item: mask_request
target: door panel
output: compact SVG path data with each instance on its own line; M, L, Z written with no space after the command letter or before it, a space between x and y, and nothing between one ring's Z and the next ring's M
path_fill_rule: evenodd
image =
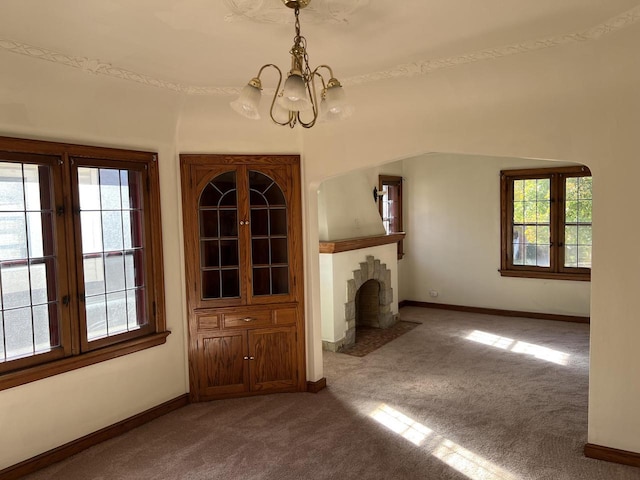
M296 385L296 374L295 327L280 327L274 328L254 330L249 332L249 345L250 357L254 357L251 362L251 375L250 384L252 390L290 388Z
M246 355L246 332L240 331L219 336L200 336L199 345L200 368L199 387L200 393L205 396L232 393L239 393L246 390L248 382L248 363L245 359Z

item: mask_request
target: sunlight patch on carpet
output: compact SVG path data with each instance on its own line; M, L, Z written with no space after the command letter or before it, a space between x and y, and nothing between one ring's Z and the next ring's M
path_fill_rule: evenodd
M421 446L429 436L430 442L426 449L431 449L430 445L435 445L431 451L432 455L472 480L518 480L512 474L482 457L439 435L433 435L433 430L395 409L383 403L368 415L388 429L404 438L417 446Z
M421 445L425 438L432 433L432 430L389 406L385 404L382 404L369 415L374 419L390 430L408 440L417 446Z
M473 480L516 480L516 477L498 466L478 455L445 438L432 453L432 455L458 471Z
M520 341L506 337L496 335L486 332L475 330L465 338L472 341L515 353L530 355L536 358L554 363L560 365L567 365L570 356L569 354L542 346Z

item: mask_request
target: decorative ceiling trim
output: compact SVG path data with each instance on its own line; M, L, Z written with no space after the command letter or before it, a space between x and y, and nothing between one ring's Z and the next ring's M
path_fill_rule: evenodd
M495 59L573 43L577 43L600 39L604 35L626 28L640 20L640 5L628 11L592 28L579 32L560 35L494 48L490 48L467 54L398 65L390 69L343 79L342 84L347 86L363 84L390 78L403 77L408 77L427 74L439 70L482 61Z
M189 94L226 95L237 95L239 88L210 87L196 87L155 78L147 75L116 67L111 64L95 59L84 57L78 57L31 45L7 39L0 39L0 49L37 59L49 61L57 64L79 69L87 73L106 76L139 83L148 86L170 90L176 92Z
M575 43L597 40L606 35L623 29L640 21L640 4L632 9L591 28L579 32L565 34L494 48L490 48L467 54L398 65L390 69L347 78L342 81L343 85L358 85L391 78L408 77L427 74L439 70L482 61L489 60ZM78 57L8 39L0 39L0 49L10 52L82 70L87 73L106 76L134 82L153 87L165 89L188 95L215 95L228 96L237 95L240 91L240 87L202 87L186 85L156 78L129 70L120 68L99 60L85 57Z

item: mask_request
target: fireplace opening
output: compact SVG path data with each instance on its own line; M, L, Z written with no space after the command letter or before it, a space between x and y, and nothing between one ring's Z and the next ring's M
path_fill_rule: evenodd
M393 297L393 291L391 287L391 272L384 263L367 254L365 262L361 262L359 270L353 270L353 278L347 280L347 301L345 305L345 324L346 328L343 346L349 346L355 344L356 338L356 325L385 329L396 323L397 319L391 312L391 305Z
M362 326L380 328L379 313L380 315L380 283L376 280L368 280L360 287L356 293L355 303L356 311L356 341L358 334L357 327Z

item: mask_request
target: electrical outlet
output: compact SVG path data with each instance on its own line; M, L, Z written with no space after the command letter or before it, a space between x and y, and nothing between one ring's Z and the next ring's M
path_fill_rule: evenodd
M430 290L429 293L430 297L438 297L438 291L434 290Z

